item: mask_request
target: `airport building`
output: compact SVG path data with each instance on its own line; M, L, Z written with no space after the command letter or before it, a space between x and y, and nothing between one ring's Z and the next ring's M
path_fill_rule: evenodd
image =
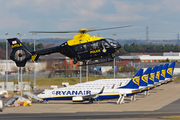
M180 62L180 52L165 52L163 53L151 53L147 54L149 53L141 54L143 53L130 54L122 56L118 56L118 60L120 63L121 61L124 66L125 64L133 62L134 63L152 63L167 62Z
M40 56L39 61L40 62L47 62L47 69L62 70L62 69L71 70L75 70L79 69L80 62L76 63L78 64L73 64L73 59L71 59L59 53L52 53L54 54L44 56Z

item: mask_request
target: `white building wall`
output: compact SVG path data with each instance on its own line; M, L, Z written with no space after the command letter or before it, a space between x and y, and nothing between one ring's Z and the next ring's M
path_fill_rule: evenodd
M101 72L104 73L108 71L113 69L112 66L102 66L101 68Z
M14 91L15 89L14 82L8 82L7 87L8 91ZM22 86L23 90L30 90L31 88L30 87L30 83L26 82L22 82ZM0 82L0 91L5 90L5 82ZM21 90L21 82L19 82L19 90Z
M165 52L164 51L163 56L180 56L180 52Z
M170 60L180 60L180 56L139 56L141 60L166 60L168 58Z
M176 75L180 74L180 68L175 68L174 71L174 73L172 74Z
M39 63L35 63L36 65L36 72L38 72L46 69L47 65L47 63L45 62L37 62ZM17 71L17 67L14 61L10 60L8 60L8 71ZM4 75L6 70L6 60L0 60L0 74ZM34 71L34 64L33 62L27 62L27 63L25 67L27 70Z

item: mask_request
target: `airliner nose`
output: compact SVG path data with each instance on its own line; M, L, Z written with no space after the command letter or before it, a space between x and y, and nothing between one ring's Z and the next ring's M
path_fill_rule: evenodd
M37 97L41 98L42 95L40 94L38 94Z

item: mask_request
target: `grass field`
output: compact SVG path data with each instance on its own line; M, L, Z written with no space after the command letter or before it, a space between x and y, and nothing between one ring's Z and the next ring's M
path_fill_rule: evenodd
M180 77L178 77L174 79L174 82L180 82Z
M162 116L164 117L159 117L159 119L177 119L175 120L180 119L180 116Z
M62 85L62 82L69 82L70 85L73 85L77 83L80 83L80 78L78 77L68 77L64 78L37 78L36 81L36 85L41 86L42 86L58 85L58 86ZM88 79L88 81L92 81L94 80L107 78L109 77L106 77L98 75L93 75L93 76L91 75ZM30 82L30 84L33 84L34 80L35 79L23 79L23 82ZM84 82L86 82L86 77L82 77L81 80L82 84ZM16 80L12 79L7 80L10 82L14 82ZM4 81L3 79L2 81Z

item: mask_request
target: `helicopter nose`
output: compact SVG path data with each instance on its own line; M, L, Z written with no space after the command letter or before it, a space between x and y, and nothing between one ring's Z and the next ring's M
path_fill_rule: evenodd
M116 50L118 50L122 47L121 46L120 44L117 44Z

